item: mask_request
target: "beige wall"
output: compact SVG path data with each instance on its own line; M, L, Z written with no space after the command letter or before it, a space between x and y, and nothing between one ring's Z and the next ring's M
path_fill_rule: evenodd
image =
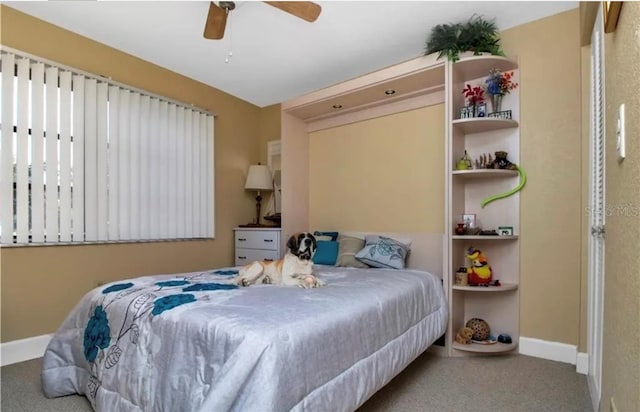
M640 79L637 72L640 67L640 2L624 2L616 31L605 35L606 159L606 212L605 279L603 370L603 379L601 411L609 411L610 398L614 398L618 411L640 411L640 292L640 129ZM626 107L626 159L621 165L616 162L616 141L615 137L618 106L623 103Z
M309 137L309 190L310 194L309 225L310 230L335 230L397 232L421 232L444 233L444 104L431 106L311 133Z
M283 250L287 239L296 232L309 229L309 198L308 194L309 170L308 164L309 142L305 123L289 114L282 111L281 118L282 136L283 136L281 149L282 163L282 186L283 190L282 205L282 214L285 218L282 222L282 234L281 238ZM295 196L287 196L287 193L293 193Z
M280 122L281 104L273 104L275 105L268 106L261 109L259 117L259 124L260 128L259 135L259 161L263 164L268 164L267 147L267 142L275 140L280 140L281 136L281 124Z
M198 241L90 246L80 246L3 248L0 252L1 262L2 323L1 338L3 342L54 332L71 308L83 294L100 283L143 274L189 271L233 264L232 227L250 221L254 211L254 198L243 189L247 166L262 160L260 128L265 128L271 136L279 126L279 114L276 108L263 115L259 108L216 89L16 11L3 5L1 11L1 45L17 49L85 71L109 77L116 81L216 112L215 134L216 240Z
M520 65L520 151L521 166L527 173L528 181L521 193L520 292L520 336L577 345L580 341L581 259L582 242L581 229L583 213L581 199L582 188L581 169L581 64L578 8L570 11L509 29L501 34L501 43L507 55L517 57Z

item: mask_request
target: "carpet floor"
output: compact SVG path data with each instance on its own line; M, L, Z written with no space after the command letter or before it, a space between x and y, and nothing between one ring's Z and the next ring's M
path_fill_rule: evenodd
M593 412L586 377L575 372L575 366L521 355L461 358L443 358L425 352L387 385L366 402L357 412L460 412L464 411L485 412ZM40 383L41 358L0 368L0 381L1 387L0 410L4 412L92 412L91 406L85 397L73 395L52 399L45 398Z

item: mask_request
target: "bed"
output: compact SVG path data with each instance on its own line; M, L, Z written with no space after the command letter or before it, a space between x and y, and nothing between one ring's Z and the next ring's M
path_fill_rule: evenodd
M334 411L354 411L446 332L447 305L439 276L422 270L362 269L316 265L316 275L327 282L327 286L315 289L261 285L239 288L231 282L238 269L233 267L193 273L147 276L104 285L86 294L67 317L48 345L43 359L42 382L46 396L54 397L72 394L85 394L96 411Z

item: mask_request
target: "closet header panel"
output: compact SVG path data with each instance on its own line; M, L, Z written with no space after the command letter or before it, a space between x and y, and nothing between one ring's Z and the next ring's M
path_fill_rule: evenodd
M295 117L308 123L370 109L379 106L393 104L397 105L406 100L411 100L415 101L426 95L434 94L443 95L445 80L445 60L437 60L434 55L428 55L411 60L389 67L313 92L283 103L282 110Z

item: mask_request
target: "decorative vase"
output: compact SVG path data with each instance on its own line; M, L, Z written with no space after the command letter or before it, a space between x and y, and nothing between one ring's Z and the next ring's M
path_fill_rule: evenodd
M455 285L462 286L468 286L468 274L466 268L460 268L455 274L455 282L454 280Z
M495 112L499 112L501 111L501 107L503 95L499 94L493 94L495 95L491 95L491 101L494 114Z
M458 223L455 229L455 233L458 235L465 235L466 231L466 228L464 223Z

